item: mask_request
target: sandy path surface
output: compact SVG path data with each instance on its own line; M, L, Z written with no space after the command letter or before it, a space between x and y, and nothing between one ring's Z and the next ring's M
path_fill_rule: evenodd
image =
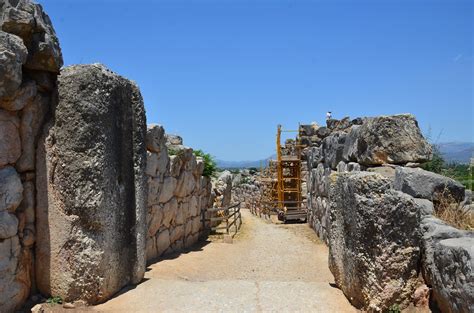
M245 209L242 216L244 221L241 231L234 239L233 245L213 240L182 254L170 256L149 267L146 277L146 281L132 289L125 291L118 296L104 304L92 308L97 312L356 312L339 289L331 287L333 279L327 265L328 251L326 246L321 243L307 224L288 224L272 223L253 216Z

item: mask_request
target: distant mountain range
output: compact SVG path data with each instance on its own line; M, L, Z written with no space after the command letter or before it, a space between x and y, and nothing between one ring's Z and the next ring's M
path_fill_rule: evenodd
M463 163L465 164L470 162L470 159L474 157L474 143L470 142L448 142L444 143L440 143L436 145L446 162L452 162Z
M474 143L468 142L447 142L437 144L438 147L446 162L452 162L463 163L465 164L470 162L470 158L474 156ZM250 161L232 161L216 160L217 164L219 168L231 169L244 168L249 168L253 167L258 168L262 165L265 166L268 162L268 160L276 158L276 155L273 155L268 158L260 160Z
M268 161L272 159L276 159L276 155L273 155L265 159L252 161L232 161L216 160L218 167L222 169L230 169L249 168L260 168L261 166L265 167L268 163Z

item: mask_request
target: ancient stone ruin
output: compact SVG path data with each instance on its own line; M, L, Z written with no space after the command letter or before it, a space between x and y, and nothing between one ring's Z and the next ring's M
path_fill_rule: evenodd
M163 127L158 125L151 125L148 129L146 141L147 145L147 162L146 173L148 181L147 218L146 252L147 261L151 262L163 254L181 250L182 248L189 247L196 243L200 236L205 236L208 228L202 221L206 208L213 206L213 200L211 196L212 188L210 177L203 176L204 164L202 159L194 155L191 148L184 146L181 137L165 134Z
M214 178L204 176L204 161L176 135L166 134L162 126L147 123L143 100L136 84L99 64L71 66L64 68L59 43L49 18L40 6L28 0L0 0L0 312L13 312L21 308L32 295L57 296L68 302L80 300L92 305L107 301L123 288L142 282L147 265L170 253L178 253L207 237L210 227L208 207L224 207L239 201L247 208L255 208L264 190L256 175L246 171L236 176L227 171ZM405 307L410 303L429 300L444 312L474 312L474 232L455 229L434 216L446 195L457 201L465 200L464 187L451 179L422 170L419 165L431 158L431 147L421 134L416 120L411 114L327 121L327 127L304 125L303 141L306 145L302 187L310 225L329 248L328 265L338 286L356 308L376 312L386 311L395 304Z
M387 311L394 303L406 307L420 290L432 288L432 300L444 312L468 312L474 310L474 276L472 264L473 260L474 232L458 230L433 217L440 199L448 195L459 201L464 200L464 186L452 179L420 169L420 163L431 158L431 148L421 134L416 121L411 114L358 119L329 120L326 127L315 128L310 138L311 147L307 148L309 223L329 247L329 265L337 284L354 306L371 311Z
M0 3L0 274L0 312L10 312L22 305L36 288L35 261L35 245L38 227L36 223L37 184L36 179L36 148L44 126L52 117L53 109L57 102L57 77L63 63L58 41L49 19L40 6L29 1L2 1Z

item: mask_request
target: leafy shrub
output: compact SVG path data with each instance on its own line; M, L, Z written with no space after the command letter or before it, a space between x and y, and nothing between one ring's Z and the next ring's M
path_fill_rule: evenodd
M425 170L429 171L446 176L458 181L463 184L466 188L474 191L473 169L470 165L466 164L450 163L446 163L440 152L438 148L434 144L433 149L433 156L432 160L423 164L422 167Z
M57 296L53 297L51 297L45 301L49 304L55 304L55 305L59 304L63 304L63 299L61 297Z
M397 304L395 304L391 306L388 311L390 313L400 313L401 311L400 306Z
M213 156L201 150L195 150L194 152L195 156L203 158L204 166L203 176L210 177L217 171L217 164Z

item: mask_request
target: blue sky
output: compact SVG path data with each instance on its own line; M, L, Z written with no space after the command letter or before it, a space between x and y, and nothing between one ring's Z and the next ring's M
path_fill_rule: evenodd
M168 132L180 134L188 146L202 149L223 160L251 160L264 158L274 153L276 124L293 129L300 123L324 122L325 111L331 110L336 118L411 112L416 115L423 132L429 133L434 141L474 141L473 86L473 1L446 0L442 1L415 0L383 1L268 1L221 0L185 1L39 0L51 18L59 37L66 65L101 62L119 74L137 82L144 96L148 122L163 124Z

